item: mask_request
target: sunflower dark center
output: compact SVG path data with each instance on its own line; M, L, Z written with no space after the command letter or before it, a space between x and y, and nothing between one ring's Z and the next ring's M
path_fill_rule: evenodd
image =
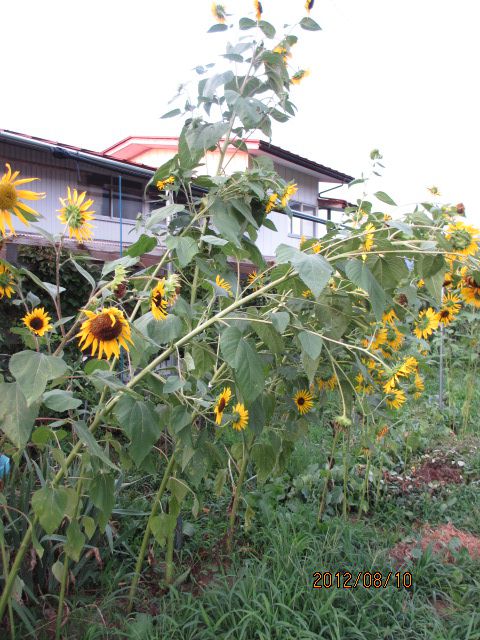
M465 278L465 283L466 281L467 286L474 288L480 288L480 284L476 282L474 278L471 276L467 276L467 278Z
M30 326L35 330L39 330L43 328L44 324L44 322L41 318L37 317L34 317L30 322Z
M298 405L302 406L303 405L305 404L305 398L303 397L299 397L297 401Z
M17 200L17 194L14 186L10 184L0 184L0 210L8 210L12 208L16 204Z
M122 324L118 318L112 327L112 321L110 316L106 314L102 314L90 320L90 331L94 336L98 340L106 341L113 340L119 337L122 332Z
M153 301L156 307L161 308L164 301L163 297L161 293L157 293L153 298Z
M223 412L225 408L226 405L224 397L223 399L222 397L218 405L218 410L219 412Z
M441 310L439 315L440 315L441 318L446 318L450 316L450 311L447 309L443 309L445 310Z

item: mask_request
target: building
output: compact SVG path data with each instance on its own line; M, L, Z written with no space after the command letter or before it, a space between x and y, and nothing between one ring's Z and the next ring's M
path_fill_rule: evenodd
M117 258L124 248L135 241L141 232L136 223L138 213L145 217L154 205L145 197L145 188L156 168L176 153L178 139L162 137L129 137L101 152L97 152L0 129L0 162L2 169L7 162L24 177L39 177L35 190L47 193L46 199L35 202L35 208L43 217L37 225L51 234L60 233L63 227L57 217L60 206L59 197L65 197L67 186L87 192L94 200L95 220L94 239L80 247L101 261ZM229 172L247 168L253 157L270 156L281 178L298 183L298 190L294 200L290 203L294 213L292 220L284 213L273 211L270 215L279 232L261 228L257 244L265 258L272 258L279 243L298 245L298 240L302 235L320 237L324 233L326 220L340 221L345 201L319 196L319 184L322 194L351 181L352 177L263 141L256 140L247 142L247 151L229 150L227 157ZM42 245L44 239L32 226L26 227L16 220L17 235L6 243L7 259L14 260L16 246L20 244ZM159 245L143 262L153 263L163 251ZM208 153L205 158L206 172L214 165L216 152ZM66 242L66 248L77 248L78 244L72 239Z

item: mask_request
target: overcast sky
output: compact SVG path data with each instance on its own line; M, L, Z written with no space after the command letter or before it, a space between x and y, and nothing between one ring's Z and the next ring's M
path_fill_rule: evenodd
M425 187L436 185L447 202L465 202L470 220L480 223L477 201L480 97L479 84L480 39L477 35L480 13L476 0L316 0L312 15L324 29L318 33L301 32L304 41L293 50L292 69L308 67L312 75L292 90L299 112L295 119L274 129L273 143L356 177L369 168L369 151L376 147L383 153L386 170L382 181L371 186L388 192L402 206L430 197ZM100 151L126 135L177 135L179 122L159 120L179 83L194 79L193 66L218 60L226 41L224 34L205 34L212 21L210 0L68 0L26 0L2 3L1 43L3 52L0 127ZM265 18L279 27L304 15L304 0L262 0ZM226 8L237 15L253 15L252 0L226 0Z

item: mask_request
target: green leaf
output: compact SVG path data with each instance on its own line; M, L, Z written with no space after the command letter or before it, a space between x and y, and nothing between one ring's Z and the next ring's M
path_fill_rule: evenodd
M120 399L115 407L114 412L120 425L128 436L131 442L129 448L129 452L136 465L139 466L151 450L154 444L161 434L160 419L152 403L144 401L140 401L124 395Z
M82 399L74 398L72 392L58 389L55 389L51 391L45 392L43 396L43 404L50 409L57 412L62 412L75 409L82 405Z
M227 30L228 29L228 25L223 23L218 23L213 25L208 29L208 33L222 32Z
M193 238L186 236L178 238L176 246L176 250L180 266L183 268L187 266L191 261L194 256L198 253L198 247L197 243ZM168 241L167 244L168 247Z
M203 88L203 97L208 98L213 98L217 89L222 86L232 81L235 77L232 71L228 70L228 71L218 74L213 75L208 79ZM190 143L190 132L196 129L191 129L186 135L187 140L190 146L192 146ZM226 123L216 123L216 125L224 124Z
M257 23L253 20L249 18L243 17L239 20L239 26L240 30L247 30L256 27Z
M145 234L141 234L137 241L128 247L128 248L125 252L127 256L134 257L139 257L153 250L157 245L157 240L155 237L149 236Z
M184 211L186 206L178 204L171 204L154 210L148 218L145 224L145 229L151 230L165 220L166 218L173 217Z
M201 237L202 241L208 244L219 246L223 246L227 244L228 244L228 240L226 240L217 236L211 235L205 235Z
M382 191L377 191L374 195L377 199L389 205L396 206L397 206L395 202L389 195Z
M166 119L169 118L174 117L181 114L181 110L177 108L166 113L161 116L162 119Z
M0 384L0 428L17 448L23 449L29 440L33 425L38 415L40 403L34 403L30 406L27 405L27 401L18 383L8 383L4 384Z
M77 262L75 260L72 256L70 256L70 260L78 272L85 278L92 288L93 289L95 288L95 284L96 284L94 279L88 271L86 270Z
M127 255L122 257L115 260L111 261L105 263L102 269L102 277L104 277L110 273L114 272L118 267L122 267L126 269L133 266L137 264L139 260L136 258Z
M216 200L210 209L213 223L220 233L236 247L241 248L241 244L240 239L243 235L243 231L241 223L239 219L239 214L232 208L217 200Z
M265 318L261 317L258 311L251 307L247 309L247 315L252 318L251 327L272 353L279 354L283 353L285 346L282 338L270 323L265 321Z
M300 22L300 26L305 30L311 31L315 31L322 30L320 26L316 21L309 17L304 17Z
M190 491L188 486L182 479L182 481L174 477L170 477L168 481L167 486L179 504L182 503L186 495Z
M318 297L328 283L333 270L331 266L323 256L316 254L308 255L298 251L299 254L292 260L292 264L296 269L301 279L308 287L312 292L315 297Z
M218 471L214 481L214 492L217 497L220 497L223 493L227 477L228 470L225 468Z
M163 513L151 519L151 529L156 541L161 547L165 546L167 540L169 536L175 529L177 520L176 516L167 513Z
M83 550L86 539L80 528L78 521L73 521L68 525L66 533L66 541L64 548L67 555L76 562L79 562L82 550Z
M285 330L289 323L290 319L289 313L285 311L275 312L271 313L271 317L272 323L276 330L281 334L283 334Z
M252 450L252 458L254 462L257 474L257 478L259 483L263 484L267 479L274 467L276 462L276 456L273 448L270 444L262 443L256 443Z
M303 331L298 334L302 349L310 358L314 360L318 359L322 350L323 345L323 341L321 337L307 331Z
M351 282L368 293L368 299L372 307L376 319L380 321L386 306L387 302L385 293L363 260L355 259L351 259L347 261L345 269L346 276L351 280Z
M203 152L216 146L221 139L228 131L228 123L222 122L208 124L202 125L194 129L189 130L186 135L187 144L192 151L201 151Z
M178 405L172 409L170 416L170 424L174 433L178 434L184 429L192 423L193 416L184 405Z
M100 530L103 532L109 519L114 506L115 499L114 488L114 476L111 474L98 473L90 480L89 494L92 501L99 511L98 516L98 522Z
M222 334L220 343L221 349L226 361L235 371L235 379L244 398L249 401L253 401L262 392L265 382L262 362L251 343L244 338L242 332L236 327L232 327L227 328Z
M259 21L258 25L266 37L270 39L275 37L276 31L274 27L271 23L262 20L260 21Z
M196 373L199 378L203 377L208 372L212 369L215 363L216 359L214 352L210 349L206 343L194 343L192 347L192 355L194 360Z
M318 369L319 364L320 360L320 357L314 358L310 357L308 353L302 350L301 357L302 364L306 375L309 382L309 384L313 384L314 377Z
M55 379L65 374L68 369L67 365L63 359L59 357L46 355L35 351L22 351L12 356L9 365L10 370L19 384L29 404L40 397L45 390L48 381Z
M59 526L64 517L67 504L68 495L64 488L55 488L47 485L44 487L34 492L32 496L32 507L35 514L39 519L41 525L47 534L52 534Z
M88 429L83 421L77 421L72 423L73 425L78 437L83 443L91 454L104 462L105 464L113 469L117 470L116 466L108 457L104 451L100 446L93 435Z
M82 525L86 535L89 540L90 540L95 532L96 526L95 522L93 518L89 516L83 516L81 520L82 520Z

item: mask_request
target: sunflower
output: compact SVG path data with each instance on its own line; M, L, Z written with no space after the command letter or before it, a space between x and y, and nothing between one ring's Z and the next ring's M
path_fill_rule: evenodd
M311 9L312 9L314 4L314 0L306 0L305 4L305 8L308 14L310 13Z
M254 6L256 14L256 20L259 21L261 20L263 10L261 2L258 0L254 0Z
M7 226L13 235L15 235L15 230L12 224L11 218L11 214L15 215L22 222L28 226L30 221L24 216L35 219L40 214L21 201L21 199L30 200L38 200L45 197L45 193L39 193L18 189L19 186L39 179L37 178L29 178L17 179L20 172L16 171L12 173L10 163L5 165L7 170L0 180L0 232L5 238L7 235Z
M386 398L386 402L389 408L394 409L398 409L406 402L406 398L405 393L402 389L392 389Z
M226 17L226 13L224 5L220 4L218 4L214 2L211 6L211 10L214 17L219 23L225 23Z
M312 291L309 289L307 289L303 291L301 295L306 299L309 299L313 297Z
M465 276L462 285L461 290L461 294L464 299L467 303L472 305L476 307L476 308L480 308L480 284L471 276Z
M159 180L156 182L156 186L159 191L164 191L167 186L169 185L173 185L175 181L175 180L174 176L169 176L163 180Z
M161 279L152 291L150 297L151 307L151 311L155 319L160 321L166 319L167 315L167 309L169 302L166 297L165 290L165 279Z
M383 325L384 324L389 324L393 326L398 318L394 309L392 309L387 312L383 313L382 318Z
M42 306L32 310L32 312L26 314L22 319L27 328L33 333L38 336L43 337L45 333L54 327L50 324L51 318Z
M444 296L442 306L438 313L438 317L439 321L445 325L450 324L454 319L461 309L461 299L454 294L451 293Z
M294 183L290 183L292 184L288 184L281 198L281 205L282 207L286 207L289 201L293 195L297 192L298 188L296 184Z
M91 229L93 228L90 222L93 218L94 211L88 211L89 207L94 203L92 199L85 200L86 195L86 191L78 194L77 189L73 189L73 195L69 187L67 187L67 199L59 198L63 208L57 211L61 214L57 217L62 223L68 226L69 236L71 239L74 235L78 242L89 241L93 236Z
M319 254L322 248L320 242L315 242L311 247L314 254Z
M15 291L13 287L15 282L13 274L7 266L1 263L0 264L0 300L5 296L9 299Z
M457 222L447 227L446 237L449 241L455 253L464 256L474 255L477 251L480 240L480 231L474 227L461 222Z
M423 288L425 285L424 279L420 278L417 283L417 287L419 288Z
M393 325L388 328L388 338L387 343L392 351L397 352L401 347L405 339L405 335L400 332L396 326Z
M374 234L372 233L375 229L375 227L372 223L368 223L365 228L364 241L363 239L362 247L365 252L369 252L373 248L374 244Z
M302 80L310 75L310 71L307 69L302 69L292 75L291 79L291 83L295 85L299 85Z
M416 372L418 368L418 362L415 357L409 355L404 362L399 364L390 372L390 376L388 380L384 384L384 391L389 394L395 387L401 378L405 378Z
M415 390L414 397L415 399L419 399L421 397L422 393L425 389L425 385L422 376L417 372L415 376L414 382Z
M242 403L237 403L233 410L233 417L232 428L237 431L241 431L245 429L248 423L249 413Z
M417 338L419 339L423 338L426 339L438 328L439 324L439 320L436 312L432 308L428 308L428 309L420 311L418 318L415 322L415 327L413 331Z
M356 384L354 389L359 393L367 395L371 395L374 390L372 385L367 382L362 373L358 373L355 379Z
M376 441L379 442L383 439L385 438L389 431L389 429L387 425L384 425L377 434L376 437Z
M443 285L445 288L449 288L452 285L453 281L453 274L450 272L446 273L445 273Z
M218 275L217 274L215 281L216 285L225 291L230 295L231 295L231 285L225 280Z
M267 214L271 212L275 207L277 204L279 197L277 193L272 193L269 197L268 201L266 205L266 209L265 209Z
M370 338L364 338L362 341L362 345L366 348L368 348L374 351L378 349L383 345L387 344L388 336L388 331L386 327L380 327L375 331L374 335Z
M327 377L317 378L317 384L320 391L324 390L327 391L331 391L335 388L337 384L337 377L333 374Z
M114 307L109 308L105 308L97 312L86 310L84 312L88 319L82 323L80 331L77 335L82 351L91 346L91 356L93 357L98 350L97 358L102 359L103 352L109 358L114 354L117 358L120 354L120 346L123 346L128 352L129 350L126 340L132 344L130 327L121 310Z
M217 399L217 402L214 408L215 420L216 424L220 425L223 417L223 413L230 400L232 393L230 387L225 387Z
M247 278L249 286L251 286L253 290L257 290L261 287L263 283L263 279L261 275L258 274L256 270L253 270L253 271L249 273Z
M293 398L297 408L300 414L305 414L312 410L313 404L313 396L308 390L304 389L298 391Z

